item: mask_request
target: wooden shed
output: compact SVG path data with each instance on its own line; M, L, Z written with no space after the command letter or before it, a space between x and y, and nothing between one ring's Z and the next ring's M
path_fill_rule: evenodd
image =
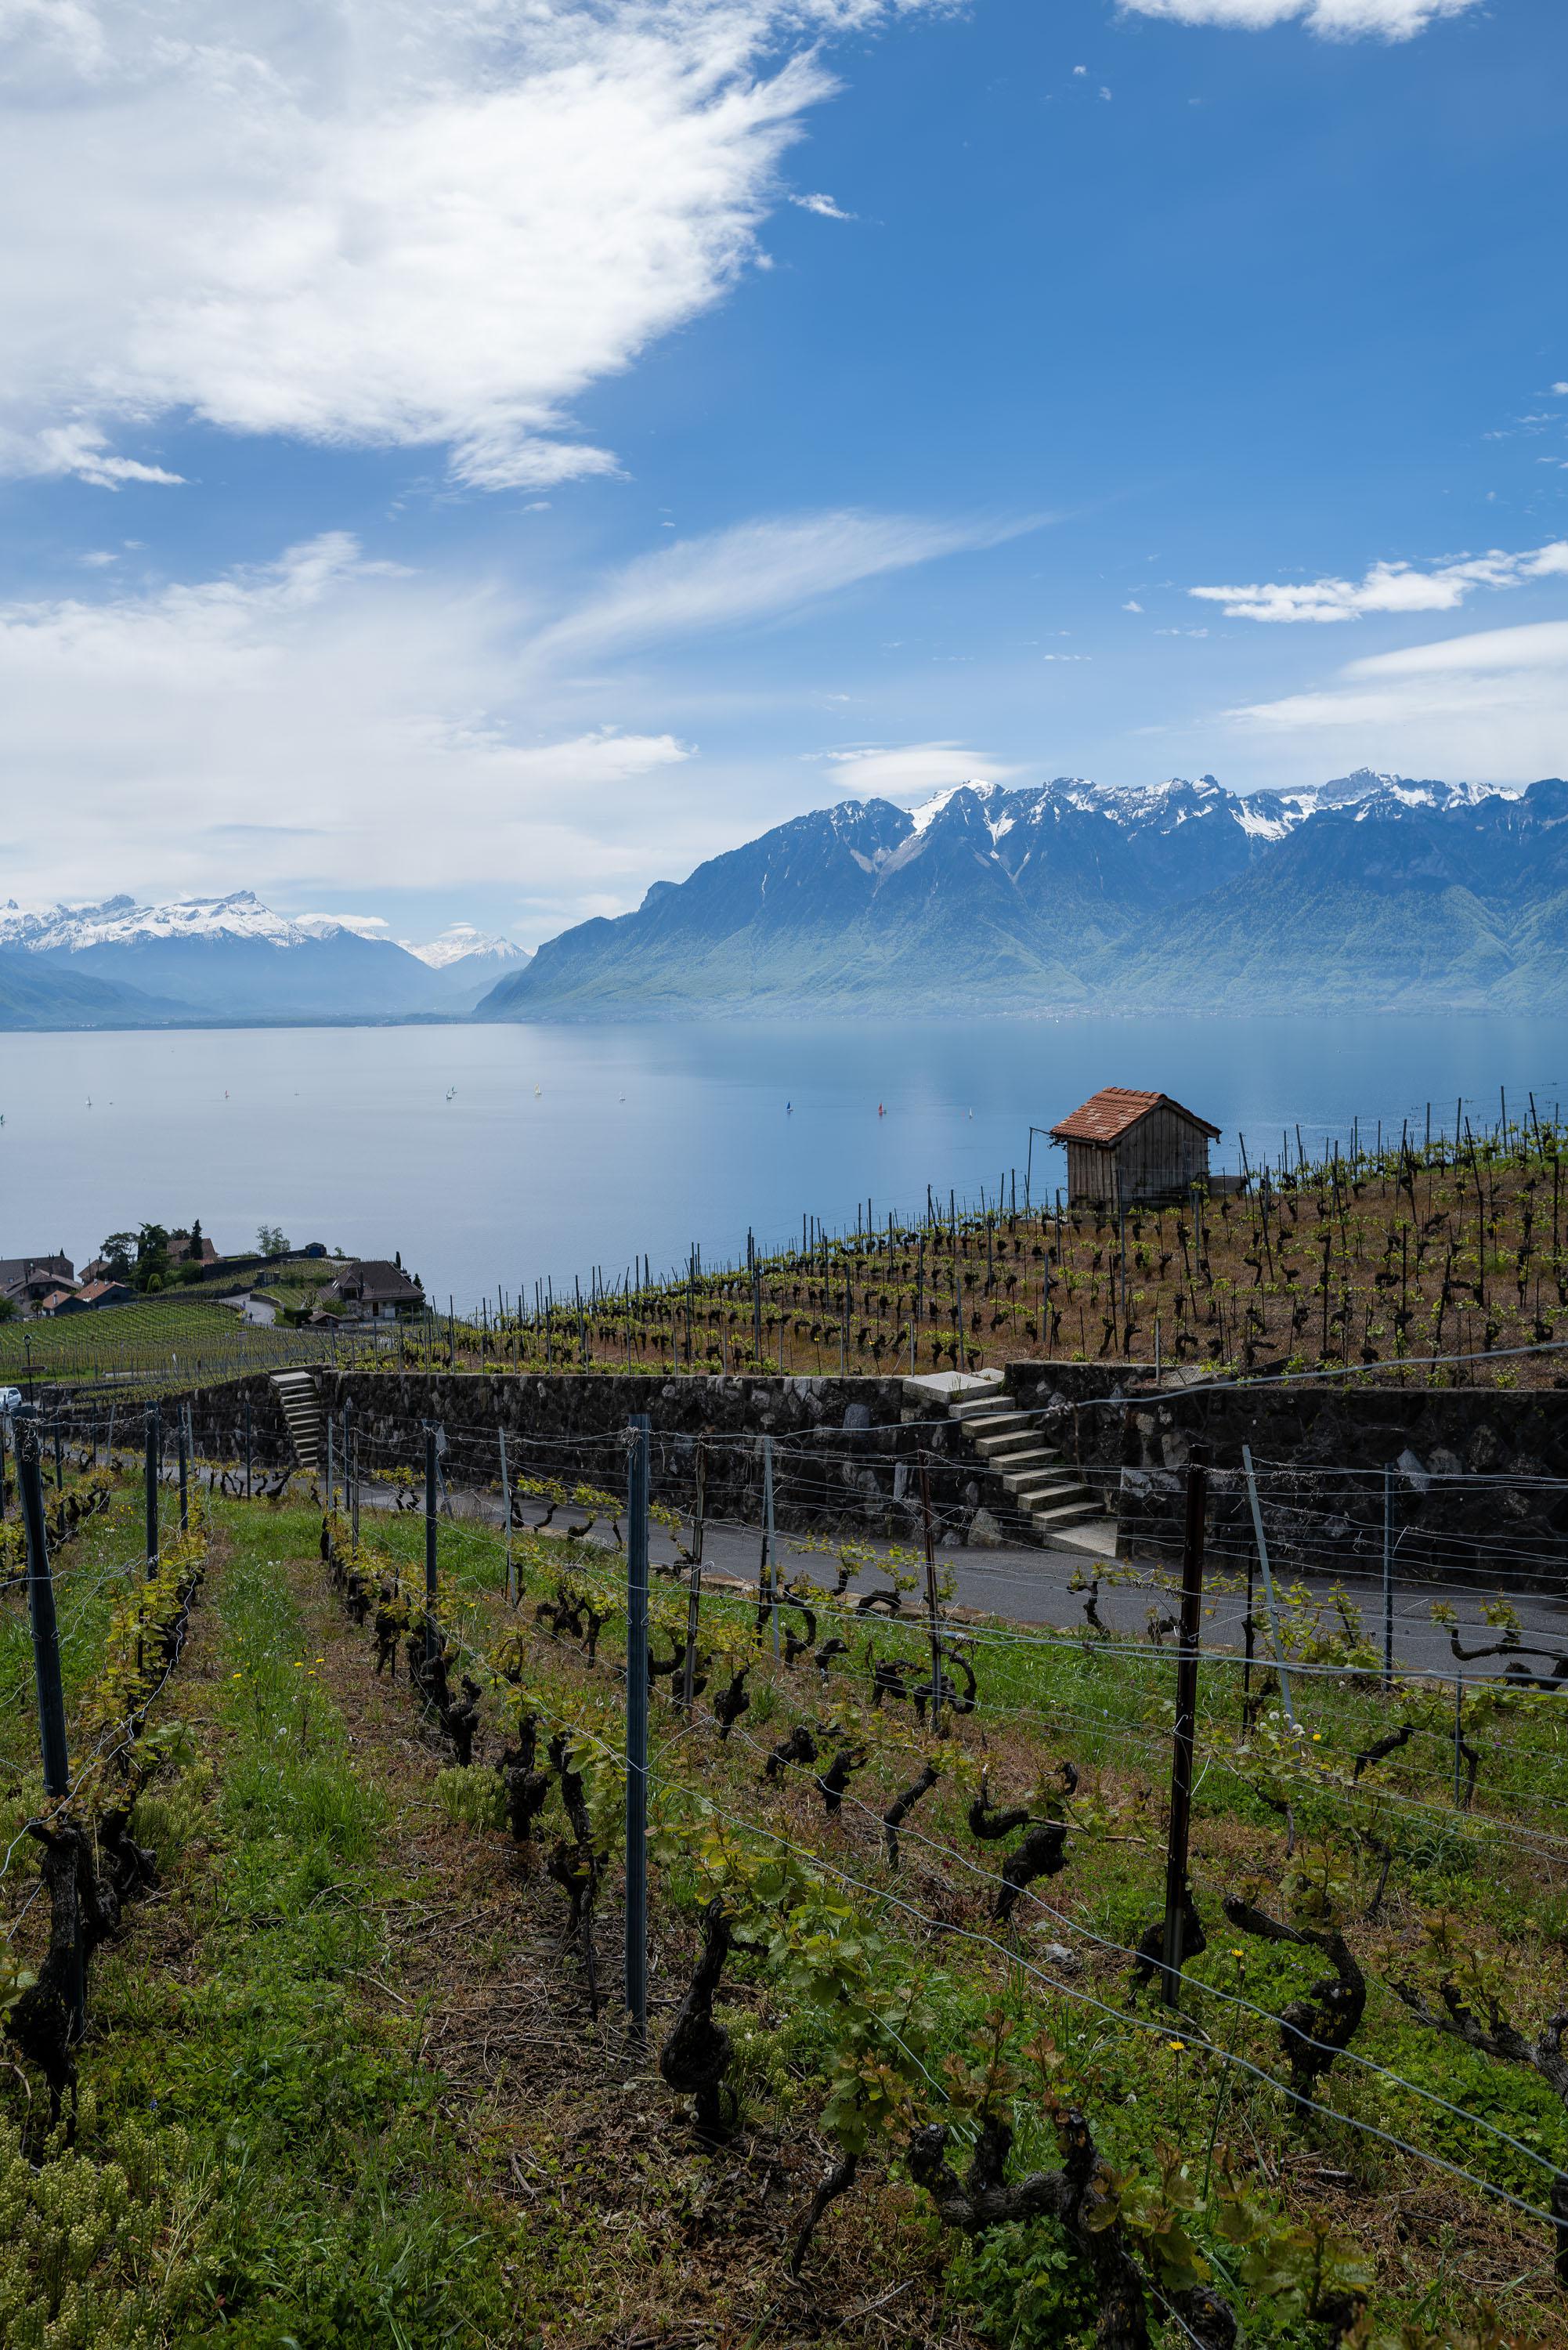
M1221 1131L1163 1093L1108 1086L1051 1129L1052 1139L1067 1149L1069 1205L1110 1208L1186 1199L1192 1184L1207 1182L1209 1145Z

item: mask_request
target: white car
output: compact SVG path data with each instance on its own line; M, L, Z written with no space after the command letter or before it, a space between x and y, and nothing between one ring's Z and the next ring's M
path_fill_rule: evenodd
M8 1417L23 1405L25 1399L21 1390L14 1387L0 1387L0 1415Z

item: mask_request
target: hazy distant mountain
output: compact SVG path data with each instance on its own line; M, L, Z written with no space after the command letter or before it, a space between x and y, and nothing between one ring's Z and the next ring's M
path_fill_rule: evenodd
M471 1012L502 977L531 959L531 951L503 938L486 936L471 924L454 924L436 939L422 945L404 941L408 951L431 972L443 1007L454 1012Z
M7 1030L145 1026L157 1024L175 1014L177 1007L140 992L16 952L0 951L0 1027Z
M164 1000L151 1017L187 1015L223 1020L398 1016L447 1006L447 990L426 964L390 940L367 938L344 922L323 917L287 919L266 909L249 889L221 898L183 899L147 907L121 895L95 905L28 911L10 903L0 909L0 951L33 961L43 969L93 978Z
M1301 1008L1312 1004L1568 1004L1568 785L1549 779L1521 794L1359 771L1314 791L1235 795L1209 776L1139 790L1066 778L1019 790L979 782L941 793L910 813L880 799L811 813L699 868L683 885L655 884L636 913L583 923L550 942L483 999L482 1018L633 1016L705 1010L1005 1010L1173 1006Z

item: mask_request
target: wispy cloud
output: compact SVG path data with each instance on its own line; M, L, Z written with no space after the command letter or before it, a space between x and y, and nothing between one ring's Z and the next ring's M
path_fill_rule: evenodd
M1339 39L1374 37L1397 42L1412 37L1438 18L1456 16L1480 5L1480 0L1122 0L1130 12L1190 25L1212 26L1245 30L1262 30L1293 20L1303 20L1308 29L1323 37Z
M1037 525L1035 519L951 522L838 510L788 518L762 520L661 548L626 566L576 611L544 630L532 647L534 659L553 663L592 658L626 646L735 627L782 615L870 578L965 550L987 547Z
M835 796L918 799L968 780L1004 781L1027 772L1021 766L998 761L989 754L950 740L887 746L860 746L831 751L821 755L832 768Z
M1352 737L1356 756L1374 766L1403 765L1406 772L1467 775L1497 781L1523 781L1563 770L1563 748L1568 737L1568 620L1469 634L1359 660L1347 665L1323 687L1225 712L1231 723L1275 739L1288 734L1303 759L1345 756L1345 737Z
M834 88L823 42L939 0L544 0L524 8L435 0L424 5L259 10L242 0L69 0L49 6L0 7L0 131L9 165L0 200L7 337L0 383L0 463L12 472L70 473L106 488L176 477L108 444L169 413L327 444L446 449L457 477L477 486L537 488L615 468L615 458L574 429L572 400L723 296L755 256L758 226L779 198L778 165L808 110Z
M334 533L289 549L277 562L146 591L0 606L0 761L32 785L7 815L7 872L34 897L82 894L85 857L117 886L161 893L233 886L234 840L245 841L246 874L264 893L328 886L460 888L494 873L548 875L557 901L640 872L654 824L637 816L648 776L684 763L690 750L671 733L548 723L537 699L519 706L517 648L529 622L509 597L368 561L352 537Z
M845 222L852 221L857 217L854 213L842 208L827 194L821 192L810 193L792 193L789 198L790 203L821 217Z
M183 476L161 467L112 453L103 431L82 422L44 427L28 435L0 427L0 470L42 478L78 478L92 485L116 490L130 483L174 486L182 484Z
M1551 577L1568 576L1568 540L1560 540L1520 555L1497 551L1448 562L1425 571L1405 562L1384 562L1373 565L1359 582L1330 577L1304 583L1277 583L1191 588L1188 592L1196 598L1221 604L1228 617L1270 623L1333 623L1366 616L1456 609L1475 588L1504 588Z

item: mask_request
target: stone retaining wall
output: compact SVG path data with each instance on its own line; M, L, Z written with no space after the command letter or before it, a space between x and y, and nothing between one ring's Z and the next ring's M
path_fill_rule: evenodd
M317 1375L324 1407L337 1414L348 1401L365 1471L423 1463L423 1422L432 1419L446 1431L445 1474L462 1484L499 1485L498 1430L506 1430L511 1472L622 1492L626 1476L624 1440L629 1417L646 1412L652 1428L652 1488L655 1499L689 1510L694 1495L697 1439L710 1436L707 1482L709 1515L758 1525L763 1515L763 1435L774 1437L774 1516L779 1529L849 1538L872 1534L912 1544L921 1539L917 1467L921 1448L928 1452L933 1519L939 1540L961 1543L991 1533L992 1514L981 1515L991 1482L968 1451L954 1422L925 1422L906 1402L898 1378L784 1378L432 1374L354 1370ZM254 1377L199 1390L190 1399L198 1449L232 1461L243 1456L244 1403L251 1400L253 1455L258 1463L280 1463L293 1458L286 1426L270 1378Z
M1043 1411L1051 1438L1101 1487L1119 1519L1121 1555L1179 1555L1185 1471L1195 1440L1207 1441L1212 1464L1210 1523L1218 1547L1243 1551L1252 1544L1241 1447L1250 1445L1257 1470L1270 1552L1286 1567L1349 1572L1381 1569L1385 1470L1391 1469L1397 1574L1444 1577L1473 1569L1486 1584L1562 1585L1568 1571L1568 1393L1537 1389L1374 1388L1331 1381L1188 1392L1089 1367L1015 1365L1010 1384L1020 1403Z

